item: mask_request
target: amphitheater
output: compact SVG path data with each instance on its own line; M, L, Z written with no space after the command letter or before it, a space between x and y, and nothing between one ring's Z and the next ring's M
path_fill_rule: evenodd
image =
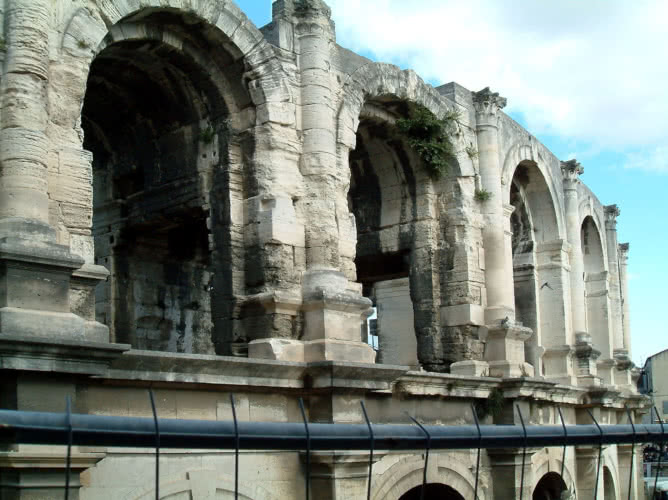
M424 424L460 425L473 423L472 402L486 424L518 424L518 406L529 425L559 424L559 408L568 424L590 423L589 409L601 424L626 423L628 407L639 421L648 403L635 389L638 371L631 362L627 274L628 244L617 242L617 205L603 205L580 179L584 168L575 160L561 161L503 111L502 89L469 90L454 82L434 88L412 71L369 60L338 45L329 7L321 0L276 0L270 24L258 29L231 0L5 0L0 3L0 304L1 408L62 413L68 395L77 414L151 417L147 388L153 389L160 418L231 420L230 393L234 393L240 421L301 422L299 398L304 400L309 422L362 423L361 400L374 424L407 423L406 412ZM491 449L481 454L479 499L580 498L622 499L629 488L642 498L641 465L629 445L608 445L598 463L596 446L571 447L563 462L560 448L530 448L522 471L522 449ZM80 446L73 449L69 481L74 499L154 499L154 457L152 449ZM161 457L160 498L181 499L233 498L234 455L228 451L164 450ZM14 444L0 451L0 497L10 499L60 499L66 479L63 447ZM239 497L257 500L305 498L304 452L254 451L240 454ZM368 453L340 450L312 455L312 496L321 499L366 498ZM370 495L371 499L418 499L424 464L423 452L376 452ZM476 449L431 453L426 498L473 499ZM401 125L414 122L418 114L444 119L451 151L436 173Z

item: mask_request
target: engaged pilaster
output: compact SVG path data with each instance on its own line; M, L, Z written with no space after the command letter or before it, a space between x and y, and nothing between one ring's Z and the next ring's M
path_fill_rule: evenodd
M480 172L482 188L491 194L489 200L484 203L481 209L486 222L483 231L483 242L485 253L485 276L487 296L487 307L485 313L485 322L491 325L507 318L514 321L514 292L512 288L512 265L508 267L506 246L508 242L504 230L505 226L498 142L498 124L501 109L506 106L506 99L486 88L473 94L473 102L476 113L476 127L478 146Z
M621 291L622 310L623 320L622 324L623 328L623 334L624 346L630 359L631 355L631 341L630 322L629 303L628 280L628 276L627 272L628 268L628 261L629 243L621 243L618 248L619 262L619 275Z
M628 358L628 354L624 344L622 317L621 294L619 275L619 265L617 231L617 218L620 214L619 208L613 204L604 207L605 217L606 237L609 272L608 276L609 280L609 287L611 310L611 322L613 342L613 351L615 359L624 360Z
M491 194L488 201L483 204L481 209L485 220L483 231L483 242L485 254L485 282L487 294L487 307L485 311L485 321L487 328L485 359L489 364L490 375L504 377L534 376L534 368L526 362L524 344L532 335L532 330L515 323L513 273L510 226L509 219L513 207L505 207L503 201L498 140L498 129L501 109L506 106L506 99L486 88L472 95L476 114L476 129L478 145L480 174L482 188Z
M574 336L586 333L585 298L583 274L584 270L581 242L581 230L579 213L577 188L580 181L579 177L584 171L583 167L574 159L561 163L565 201L566 225L568 241L571 245L569 254L570 272L572 320L572 329Z

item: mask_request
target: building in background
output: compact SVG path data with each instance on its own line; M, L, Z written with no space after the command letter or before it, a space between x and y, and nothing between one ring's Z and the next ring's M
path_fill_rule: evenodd
M374 423L406 423L406 411L426 424L460 425L473 422L471 403L478 404L484 423L518 424L517 405L532 425L559 424L558 407L569 424L589 423L589 408L602 425L626 422L629 407L639 419L647 400L635 390L638 373L631 362L626 263L629 245L617 243L617 205L604 206L579 178L584 169L576 160L562 161L502 111L507 100L489 89L472 92L453 82L434 89L412 71L369 60L337 45L329 8L320 0L279 0L273 3L273 21L257 29L231 0L6 0L0 10L2 32L0 106L0 348L3 408L61 412L69 395L78 414L151 416L146 387L154 387L159 417L231 420L229 393L237 395L239 419L258 421L300 421L298 398L304 398L311 422L363 422L359 401L364 401ZM619 498L630 487L641 498L640 466L629 446L606 446L600 464L595 447L570 448L562 468L561 449L528 449L526 471L521 471L522 449L493 450L482 455L480 499L517 499L523 476L525 498L550 498L568 488L582 498ZM81 500L154 498L154 458L151 450L75 449L71 481ZM0 456L1 498L56 498L63 493L65 462L61 447L15 446ZM230 493L234 456L226 452L164 452L161 461L163 498L212 498ZM240 486L244 499L303 499L305 476L301 453L243 453ZM311 488L319 498L365 498L367 454L318 454ZM422 480L423 454L403 452L375 454L372 499L413 499ZM473 498L475 449L430 454L429 480L436 494L458 499ZM368 342L366 319L376 307L377 352ZM593 492L598 465L601 479Z
M638 391L651 397L652 406L656 408L661 419L668 422L668 349L667 349L649 357L641 371L641 375L638 382ZM655 412L649 412L646 418L647 422L658 422Z

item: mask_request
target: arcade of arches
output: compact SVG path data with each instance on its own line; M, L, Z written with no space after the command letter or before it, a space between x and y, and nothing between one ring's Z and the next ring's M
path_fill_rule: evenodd
M484 424L517 425L517 406L533 425L558 425L560 408L567 424L587 423L590 409L602 425L627 422L626 407L637 421L648 403L634 388L639 373L631 361L627 265L629 245L617 242L618 206L602 204L581 179L584 169L576 160L562 161L502 111L507 100L488 88L473 92L453 82L434 88L412 71L372 61L338 45L329 7L323 0L275 0L270 24L257 28L232 0L5 0L0 9L0 356L3 369L2 409L60 412L67 396L77 414L151 416L145 388L153 387L159 418L231 420L233 408L240 421L302 422L302 410L313 423L364 423L361 400L372 424L407 424L406 412L426 425L473 425L473 406ZM70 484L81 498L148 498L154 494L152 453L144 450L120 453L100 447L77 449ZM161 455L163 497L211 498L230 493L233 454L192 450ZM303 453L256 451L241 455L240 491L250 499L302 498L306 479ZM0 467L0 497L29 498L38 489L46 499L62 495L65 466L49 446L10 449ZM529 451L525 498L554 499L565 490L588 493L597 461L590 448L576 447L566 455L564 480L536 464L558 462L549 448ZM321 452L312 454L312 494L325 498L364 498L368 452ZM437 179L428 173L425 152L396 126L417 105L437 118L452 117L447 135L455 150L447 171ZM371 489L376 498L419 499L423 452L375 453ZM474 451L435 452L430 461L425 498L466 498L473 489ZM521 490L518 450L483 451L479 473L480 499L512 498ZM601 484L607 499L627 486L632 457L628 447L608 446Z

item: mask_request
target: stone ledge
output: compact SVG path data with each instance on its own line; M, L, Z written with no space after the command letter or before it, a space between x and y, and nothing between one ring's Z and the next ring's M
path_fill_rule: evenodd
M573 386L560 384L543 379L523 377L521 378L505 378L502 380L501 387L506 398L517 398L526 397L538 400L548 401L558 403L575 404L579 404L581 397L588 392L586 389Z
M5 369L100 375L105 374L112 361L123 355L131 347L126 344L113 344L100 342L76 341L65 339L57 339L9 334L2 333L0 337L0 368Z
M0 452L0 468L11 469L65 469L66 465L66 457L64 453L43 451L41 446L35 449L4 452ZM104 453L85 453L73 451L70 460L72 469L87 469L94 466L107 455Z
M371 364L335 361L320 361L307 364L306 375L309 379L308 388L316 389L325 388L339 388L374 390L389 390L394 381L409 370L407 366Z
M492 390L500 385L501 379L493 377L480 377L452 374L446 374L414 371L410 371L401 376L394 387L405 394L419 396L444 396L466 398L487 398Z
M113 363L108 372L104 375L104 379L111 379L141 381L158 381L165 382L266 387L303 388L302 377L306 364L297 362L279 361L212 355L188 354L153 351L131 350Z

